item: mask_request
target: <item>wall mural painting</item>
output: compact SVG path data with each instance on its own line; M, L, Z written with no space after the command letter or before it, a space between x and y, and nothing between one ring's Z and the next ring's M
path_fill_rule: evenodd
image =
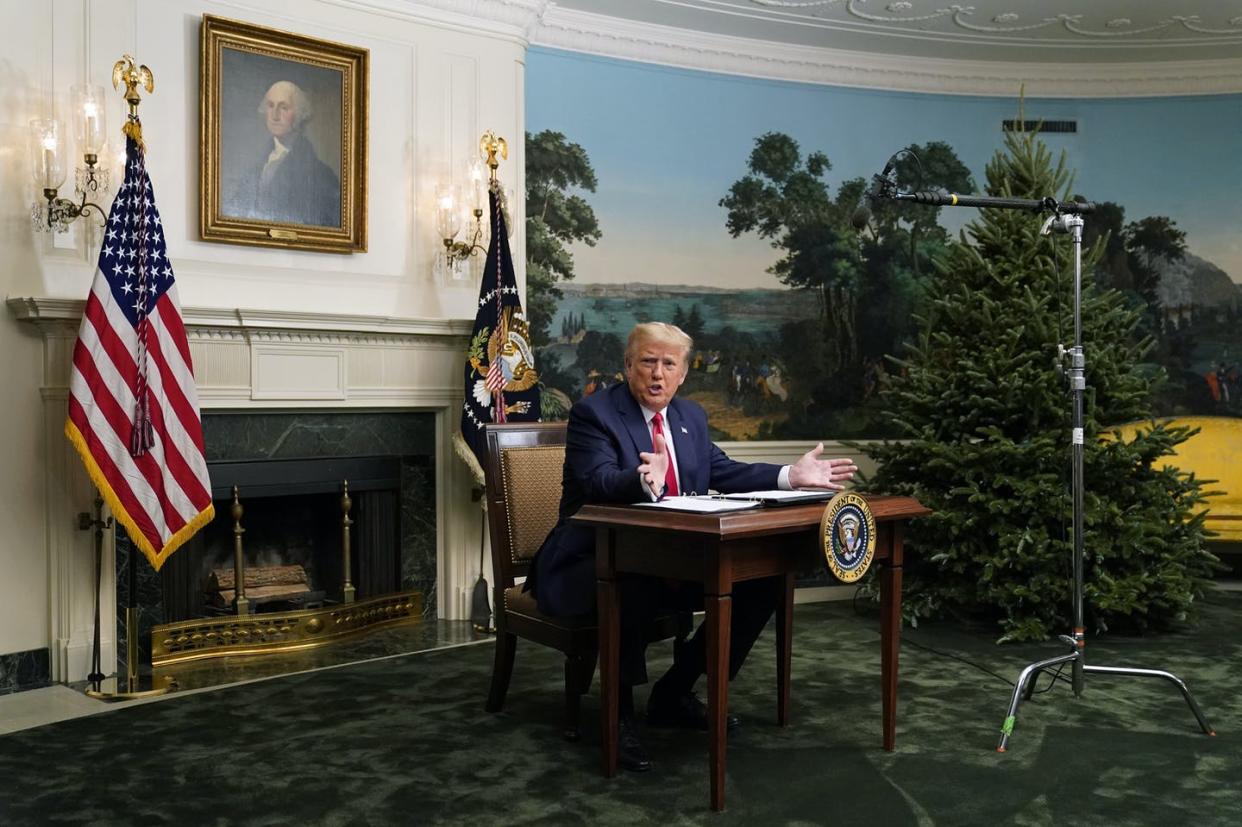
M1150 366L1170 379L1157 402L1158 413L1242 415L1242 243L1233 237L1242 209L1230 196L1240 182L1216 174L1221 168L1239 171L1227 138L1242 129L1242 100L1236 96L1112 101L1026 101L849 90L714 75L532 49L527 78L527 300L545 388L545 418L563 418L574 400L621 380L624 337L636 322L658 320L676 323L696 340L687 381L680 394L704 406L720 440L880 437L888 433L875 395L930 302L925 285L941 251L973 217L973 212L912 205L878 207L861 236L850 221L866 179L898 148L913 149L896 163L902 186L972 192L1002 139L1001 124L1024 105L1026 118L1074 120L1082 130L1045 135L1050 150L1079 172L1073 190L1105 204L1086 224L1086 242L1104 245L1095 276L1145 310L1138 336L1151 338ZM1198 149L1192 158L1166 151L1193 134Z

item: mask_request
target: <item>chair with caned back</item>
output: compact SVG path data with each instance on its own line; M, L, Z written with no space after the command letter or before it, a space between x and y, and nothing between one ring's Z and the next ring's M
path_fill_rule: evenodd
M579 736L580 697L588 691L594 674L598 650L598 629L594 616L566 618L549 616L540 612L532 595L514 581L528 574L533 557L557 522L565 451L566 423L496 423L486 426L488 453L485 469L488 511L494 579L495 624L497 637L493 672L486 710L498 713L503 706L513 667L518 637L557 649L565 655L565 737L575 741ZM652 641L673 636L684 638L690 618L669 615L656 620L650 633Z

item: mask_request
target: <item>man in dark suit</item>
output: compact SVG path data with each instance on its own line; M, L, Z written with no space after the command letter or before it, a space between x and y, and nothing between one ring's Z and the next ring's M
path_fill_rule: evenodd
M706 414L697 403L673 398L686 377L692 340L676 326L656 322L637 325L629 336L625 356L626 381L579 400L570 411L559 520L535 557L530 584L541 611L554 617L591 614L596 608L593 531L568 521L586 503L632 503L667 495L800 488L841 489L857 470L851 459L821 459L822 443L791 466L733 461L710 441ZM644 629L660 609L702 609L702 588L688 584L676 586L652 578L634 577L621 582L620 679L620 764L637 772L650 768L650 761L634 728L632 686L647 683ZM648 725L706 729L706 710L692 688L706 668L706 636L702 626L679 652L670 670L652 687L647 706ZM753 643L773 613L778 597L778 584L771 578L736 583L732 595L730 678L736 675Z

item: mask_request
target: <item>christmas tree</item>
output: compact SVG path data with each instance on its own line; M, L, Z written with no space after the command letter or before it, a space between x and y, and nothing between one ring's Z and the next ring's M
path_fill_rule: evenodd
M882 400L899 440L864 448L880 465L869 490L914 495L935 512L910 526L905 603L911 620L954 614L997 622L1003 640L1041 639L1069 629L1072 593L1070 398L1057 345L1073 343L1073 246L1068 235L1040 236L1041 215L985 208L949 246L932 275L915 342L896 364ZM1097 287L1090 273L1106 238L1084 252L1082 305L1083 343L1086 356L1084 600L1088 633L1112 627L1134 631L1163 628L1186 618L1207 585L1216 558L1204 549L1203 508L1205 492L1193 476L1165 466L1160 459L1194 432L1153 422L1127 440L1109 426L1151 418L1151 393L1162 377L1142 362L1151 342L1136 340L1139 313L1124 306L1119 293ZM1063 154L1056 164L1038 134L1011 132L986 169L988 194L1016 198L1068 197L1072 180Z

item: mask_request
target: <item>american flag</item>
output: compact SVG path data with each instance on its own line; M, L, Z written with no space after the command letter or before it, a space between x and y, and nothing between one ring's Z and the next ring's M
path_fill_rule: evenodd
M142 550L155 569L214 516L192 364L160 218L140 144L128 138L124 179L110 212L92 286L73 353L66 435L76 448L94 484L136 546Z
M488 391L494 394L502 390L505 380L499 359L496 359L491 362L486 376L485 385Z

